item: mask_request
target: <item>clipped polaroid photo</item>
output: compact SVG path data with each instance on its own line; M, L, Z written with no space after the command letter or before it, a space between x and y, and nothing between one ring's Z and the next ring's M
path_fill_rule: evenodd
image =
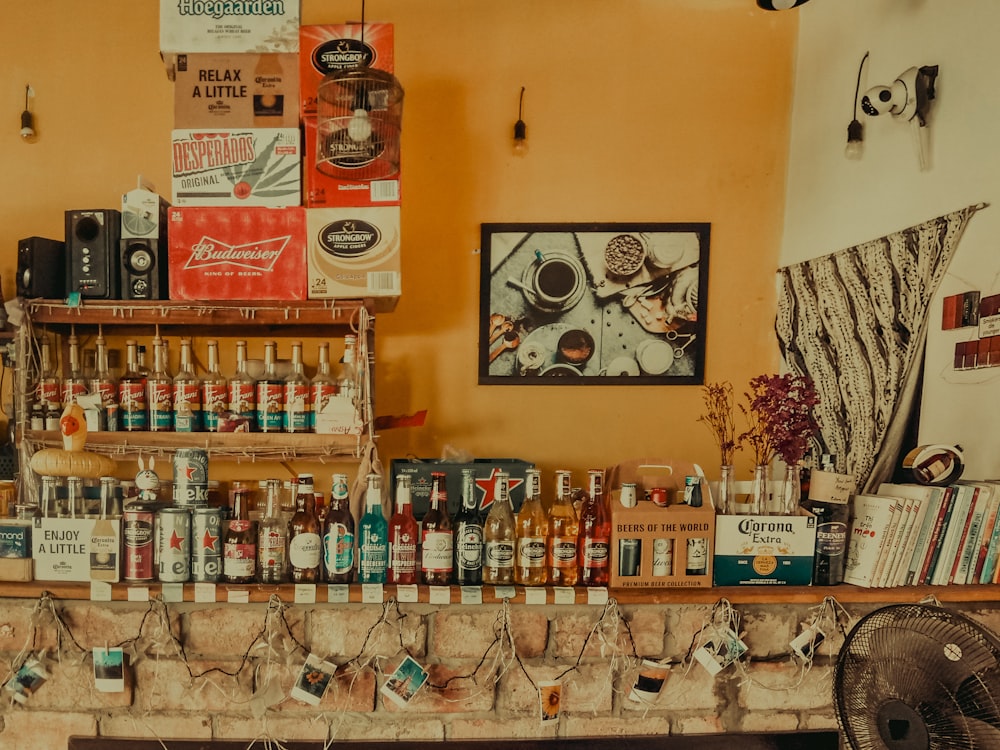
M714 677L735 661L747 651L747 647L731 628L726 628L721 630L716 630L713 636L694 652L694 659Z
M389 677L381 689L382 694L401 707L405 707L427 681L428 673L418 662L408 655Z
M314 706L320 703L336 671L336 666L311 653L310 652L295 682L290 694L295 699Z
M670 670L669 666L652 660L643 660L629 695L630 700L641 703L652 703L656 701L663 687L669 676Z
M95 685L98 691L110 693L123 692L125 688L124 671L124 654L122 648L93 648L93 654Z
M543 724L553 721L558 721L561 708L561 693L562 683L559 681L544 681L538 683L539 698L540 704L540 719Z
M790 646L797 657L804 662L808 662L812 660L816 650L825 640L825 634L820 628L815 625L810 625L799 634L795 639L790 642Z
M27 703L31 696L49 679L50 675L40 660L33 656L29 656L17 672L4 686L4 690L11 693L14 700L22 704Z

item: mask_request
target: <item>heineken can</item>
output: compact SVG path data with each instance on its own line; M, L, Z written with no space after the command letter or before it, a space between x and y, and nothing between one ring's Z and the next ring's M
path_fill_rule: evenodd
M162 508L157 515L157 554L159 578L160 582L187 582L191 576L191 516L189 510L182 508Z
M174 452L173 461L173 474L174 478L173 501L175 505L188 508L208 506L208 455L206 450L195 448L179 448Z
M191 550L191 579L196 582L217 582L221 579L222 565L222 509L214 507L199 507L191 510L191 535L192 539Z

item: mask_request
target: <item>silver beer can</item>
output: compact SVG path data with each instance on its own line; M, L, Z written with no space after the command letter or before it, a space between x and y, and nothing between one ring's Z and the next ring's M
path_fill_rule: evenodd
M222 509L215 507L198 507L191 510L192 522L191 570L193 582L217 582L221 579L222 569Z
M191 514L186 508L162 508L157 515L157 554L159 578L160 582L185 582L190 579L191 567Z
M208 455L206 450L195 448L179 448L174 452L173 461L174 492L173 501L175 505L188 508L208 506Z

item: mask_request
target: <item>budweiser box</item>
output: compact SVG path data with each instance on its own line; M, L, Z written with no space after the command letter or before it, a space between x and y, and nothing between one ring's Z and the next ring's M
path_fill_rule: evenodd
M317 115L317 90L322 79L328 74L359 67L368 67L394 73L394 29L391 23L367 23L363 26L359 23L324 25L304 25L299 28L300 102L300 115Z
M606 470L605 490L608 495L611 519L610 586L614 588L698 588L712 586L712 560L716 518L707 484L699 467L690 462L652 458L628 460ZM686 476L697 476L703 504L697 507L683 503ZM637 502L633 507L622 506L620 488L623 483L635 483ZM654 495L653 490L658 490L669 504L662 506L643 498Z
M169 242L170 298L177 300L306 300L305 210L300 207L281 208L175 207L169 210Z
M172 146L172 203L176 206L261 206L274 207L297 206L301 203L300 134L298 128L240 129L224 130L178 129L173 131Z
M396 207L329 209L306 209L308 276L308 295L309 299L344 298L360 298L373 299L375 311L384 312L394 309L401 291L400 209Z
M235 53L231 54L179 54L177 58L174 92L174 129L204 128L297 128L299 121L297 102L298 98L298 60L295 54L263 53L265 54Z
M798 515L789 516L761 515L719 515L716 520L714 580L716 586L768 584L773 585L810 585L812 581L813 565L817 528L817 517L806 509L799 509Z
M319 152L316 116L303 117L303 150L305 154L303 169L303 185L305 196L304 204L311 208L336 207L364 207L401 205L400 173L387 179L364 180L350 180L320 171L317 166Z
M411 496L415 516L420 520L430 506L431 475L434 471L445 472L449 516L453 517L461 507L462 469L471 468L475 471L476 491L480 508L485 517L496 497L498 475L500 471L508 472L510 496L515 512L520 508L525 496L525 472L535 465L519 459L487 458L475 459L471 462L451 462L438 459L392 459L391 466L394 493L395 482L401 476L409 476L411 480Z
M169 78L173 78L178 53L297 53L299 48L300 0L242 0L231 2L216 0L160 0L160 48Z

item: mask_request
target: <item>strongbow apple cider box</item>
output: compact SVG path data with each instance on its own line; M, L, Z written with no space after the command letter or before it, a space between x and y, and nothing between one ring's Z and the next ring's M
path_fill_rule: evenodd
M207 129L174 129L172 141L172 203L176 206L265 206L272 207L297 206L301 204L301 169L300 130L296 128L217 130Z
M347 24L306 25L299 27L300 101L300 116L313 116L317 114L317 92L324 75L358 67L370 67L394 74L394 31L392 23L365 23L345 23Z
M297 53L299 48L300 0L160 0L160 51L172 81L178 53Z
M390 179L363 181L344 179L321 172L317 167L318 147L317 118L313 116L303 117L303 149L305 156L303 167L303 191L305 195L304 203L308 208L399 206L401 202L400 178L398 173Z
M170 298L176 300L300 300L307 299L305 250L306 246L305 209L298 207L281 208L175 207L169 211L169 240Z
M396 207L373 208L306 209L307 221L308 295L309 299L344 298L371 298L378 313L394 310L401 291L400 224L400 209Z

